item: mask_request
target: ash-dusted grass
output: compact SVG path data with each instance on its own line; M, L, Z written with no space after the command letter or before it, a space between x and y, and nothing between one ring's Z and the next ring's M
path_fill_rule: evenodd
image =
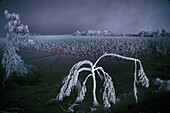
M46 102L53 98L55 98L59 91L62 85L62 81L67 75L72 66L79 61L84 59L88 59L93 62L97 59L82 58L67 56L63 56L59 57L50 53L36 52L21 50L19 54L20 54L25 61L26 64L31 64L37 66L41 75L36 79L39 81L31 81L36 84L30 84L19 83L22 82L27 81L27 79L18 78L18 82L15 80L7 87L0 89L0 112L6 109L15 107L23 109L27 113L63 113L63 111L59 105L59 104L66 108L74 102L77 95L76 90L72 93L70 97L65 98L63 102L46 105ZM100 93L100 88L101 90L103 84L102 84L97 76L97 95L100 105L101 105L97 111L94 112L99 113L107 112L111 113L113 112L116 113L135 113L144 112L148 113L169 111L169 106L170 102L169 93L152 94L152 90L154 90L157 88L152 83L152 79L158 77L165 80L170 78L169 72L170 57L144 58L141 59L145 71L150 80L151 86L147 89L142 87L138 87L139 97L139 103L137 104L135 103L135 99L133 95L133 85L134 63L127 61L108 57L103 59L99 62L99 66L102 66L105 70L112 77L116 92L116 96L120 99L117 103L107 110L103 108L102 93ZM90 106L92 106L92 79L87 80L87 91L85 99L80 105L74 109L78 112L90 112ZM81 73L79 78L82 82L85 77L89 73ZM32 79L35 77L31 77L28 81ZM1 67L1 72L3 72L2 69Z

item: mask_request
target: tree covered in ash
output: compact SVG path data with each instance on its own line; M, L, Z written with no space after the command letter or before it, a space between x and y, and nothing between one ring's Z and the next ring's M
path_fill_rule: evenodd
M97 86L96 82L96 78L98 75L103 84L103 93L102 97L104 108L110 108L112 103L115 104L117 100L115 87L114 86L114 81L113 81L111 76L102 68L104 67L98 67L97 65L100 60L104 57L110 56L120 58L126 60L133 61L134 63L135 68L134 71L134 82L132 83L133 87L133 93L136 100L136 104L138 101L137 90L137 86L140 82L143 87L149 87L149 80L145 74L143 67L140 60L133 58L127 57L112 53L105 53L105 54L98 58L96 62L94 64L90 61L88 60L84 60L77 63L72 67L69 73L63 81L63 84L56 98L49 101L63 101L64 97L70 96L71 92L74 91L74 88L78 88L78 95L74 104L69 107L67 111L70 112L74 112L73 107L83 101L85 97L87 89L86 83L89 78L92 77L93 81L93 90L92 94L93 98L93 105L92 110L93 110L97 109L95 107L99 106L98 100L96 94L96 90ZM82 84L81 84L79 80L80 73L84 71L86 71L90 72L90 75L89 73Z
M18 76L21 75L23 75L27 73L27 69L25 64L23 60L20 58L22 57L17 54L17 51L19 51L19 46L21 42L26 41L29 35L29 30L27 25L25 25L21 24L20 19L20 18L19 14L12 13L12 14L5 10L4 13L8 22L5 27L6 31L7 31L6 36L7 39L6 44L5 51L3 55L2 62L3 68L5 68L6 74L4 81L8 79L10 75L11 75L15 72Z

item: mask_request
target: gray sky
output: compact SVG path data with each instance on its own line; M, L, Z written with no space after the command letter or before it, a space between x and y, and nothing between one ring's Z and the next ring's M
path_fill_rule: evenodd
M148 28L157 29L165 28L170 32L170 0L0 0L0 34L4 33L4 26L6 22L5 17L3 13L5 9L12 13L12 12L19 13L21 18L21 23L29 26L30 31L42 34L63 34L72 33L78 29L81 30L87 30L92 29L97 30L101 30L105 29L110 30L114 33L137 33L141 29L150 29Z

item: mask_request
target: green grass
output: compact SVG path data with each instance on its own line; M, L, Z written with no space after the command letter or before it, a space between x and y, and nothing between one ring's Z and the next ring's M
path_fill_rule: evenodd
M67 75L72 66L77 62L84 59L90 59L93 63L96 59L83 58L79 58L68 56L62 56L59 58L55 54L54 56L49 53L36 52L21 50L19 54L20 54L25 61L26 64L31 64L37 66L40 72L40 76L37 78L32 76L29 78L17 78L11 79L10 84L7 84L5 88L0 88L0 112L8 108L17 107L23 109L27 113L61 113L64 111L60 108L59 104L55 103L50 105L45 105L46 102L53 98L55 98L61 87L62 81ZM151 86L147 89L139 86L139 102L140 103L136 104L133 94L133 81L134 65L132 62L115 59L110 59L106 58L102 60L98 65L101 66L112 76L114 83L116 91L116 96L120 98L121 101L114 105L109 109L107 110L103 108L101 97L103 95L99 91L102 85L98 77L97 86L97 96L101 105L97 111L94 112L98 113L109 112L119 113L123 112L122 113L126 112L131 113L136 112L134 113L144 112L149 113L158 112L169 111L169 106L170 102L169 93L152 94L151 92L157 88L152 83L152 79L158 77L165 79L170 79L169 71L170 63L170 57L158 57L156 58L146 58L148 59L143 58L141 59L146 73L150 80ZM90 106L92 106L92 79L88 79L87 86L88 90L84 101L78 106L75 109L80 112L90 112ZM63 102L59 102L65 109L69 104L73 103L77 94L78 93L73 92L70 97L65 98ZM81 82L84 79L87 73L81 73L80 78ZM5 74L4 73L1 66L1 74ZM126 93L126 97L122 95ZM31 82L35 84L28 83ZM34 81L31 80L38 80Z

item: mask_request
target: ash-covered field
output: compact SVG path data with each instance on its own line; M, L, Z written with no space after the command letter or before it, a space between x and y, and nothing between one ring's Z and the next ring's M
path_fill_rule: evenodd
M11 77L7 82L5 88L1 87L0 92L0 111L4 111L11 110L8 108L21 108L16 112L22 113L23 111L27 113L60 113L64 112L62 108L66 109L69 106L74 102L77 95L76 91L72 93L70 97L66 98L63 102L46 105L46 102L53 98L55 98L58 93L60 89L62 84L62 80L68 75L69 71L73 65L79 61L84 59L88 59L93 62L97 60L99 56L106 52L109 53L115 53L123 55L137 58L141 60L146 74L150 81L150 87L148 88L139 87L138 91L139 103L135 104L135 99L133 95L133 83L134 65L132 62L110 57L102 59L99 64L99 66L102 66L105 70L112 78L114 83L117 97L121 101L119 101L109 109L107 110L103 108L102 97L100 90L103 85L97 77L97 97L99 100L100 108L93 112L100 113L106 112L111 113L122 113L126 112L131 113L153 113L157 112L164 113L170 111L170 106L169 108L170 100L170 93L165 90L157 91L160 85L153 84L153 80L158 77L164 80L170 80L170 37L109 37L105 37L69 36L63 35L65 36L38 36L30 37L31 40L29 44L22 43L20 46L20 50L18 53L25 62L27 64L35 65L39 70L39 74L34 76L33 75L24 77ZM92 106L92 79L89 79L87 84L87 90L85 99L80 105L75 107L76 113L83 113L90 112L90 106ZM5 43L5 38L0 38L0 57L2 60L4 41ZM85 76L89 73L81 73L80 81L84 80ZM5 73L4 70L0 64L0 74L2 77ZM59 48L61 49L61 54L59 58L57 50Z

